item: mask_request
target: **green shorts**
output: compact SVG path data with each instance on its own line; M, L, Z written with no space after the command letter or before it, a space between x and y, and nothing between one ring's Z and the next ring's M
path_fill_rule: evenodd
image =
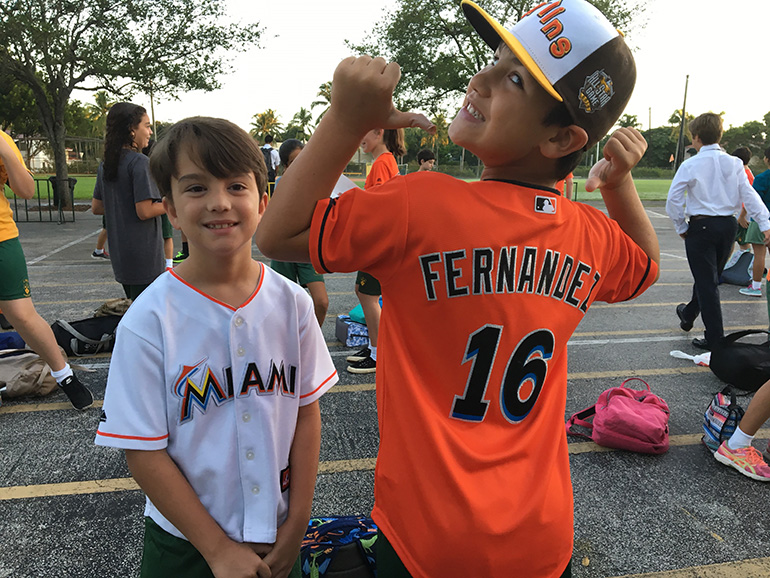
M162 231L162 235L163 239L172 238L174 229L168 218L167 214L161 214Z
M150 518L145 517L145 527L144 546L141 565L140 578L165 578L174 577L197 578L213 578L213 574L204 558L190 542L172 535L165 531ZM301 563L299 555L288 578L301 578Z
M25 257L18 237L0 242L0 300L14 300L24 298L29 298L31 294Z
M752 221L749 224L744 240L745 243L759 245L764 245L764 236L756 222Z
M324 282L323 274L317 273L311 264L307 263L296 263L277 261L273 260L270 265L272 269L290 280L299 284L303 287L306 287L308 283L317 282Z
M365 272L358 272L356 280L356 284L359 292L365 295L378 296L382 294L380 284L377 278Z

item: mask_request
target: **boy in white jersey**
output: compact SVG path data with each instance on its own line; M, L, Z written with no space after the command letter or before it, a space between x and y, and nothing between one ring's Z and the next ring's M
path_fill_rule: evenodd
M317 399L338 380L310 301L303 290L251 258L252 239L267 203L265 162L256 144L244 131L226 120L196 117L177 122L156 145L149 165L173 225L185 232L192 251L184 262L160 277L137 299L119 326L96 443L125 449L129 470L147 495L142 577L299 576L299 548L309 520L320 449L320 415Z

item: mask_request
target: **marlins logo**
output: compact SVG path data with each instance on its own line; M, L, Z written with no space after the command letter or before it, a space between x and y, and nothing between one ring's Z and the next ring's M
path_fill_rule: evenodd
M603 70L598 70L587 77L578 95L580 102L580 108L590 114L604 107L610 100L614 94L613 81Z

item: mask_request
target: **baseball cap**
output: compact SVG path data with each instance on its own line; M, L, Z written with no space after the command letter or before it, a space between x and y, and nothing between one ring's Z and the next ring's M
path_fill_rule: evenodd
M613 126L625 108L635 85L636 69L633 57L621 34L599 10L585 0L555 0L541 3L527 13L510 29L505 28L471 0L462 0L462 7L467 19L484 41L495 51L502 40L544 89L557 101L564 102L575 124L588 132L587 148L597 143Z

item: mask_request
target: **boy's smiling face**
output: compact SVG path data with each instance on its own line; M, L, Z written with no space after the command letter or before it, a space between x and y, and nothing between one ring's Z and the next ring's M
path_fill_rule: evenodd
M260 195L254 174L250 172L225 178L218 178L192 160L187 151L180 151L177 161L177 170L171 181L172 203L166 197L163 201L172 224L185 233L192 248L191 253L215 255L225 259L242 249L251 258L251 242L267 204L267 195Z
M487 169L514 169L518 174L508 178L527 179L527 173L520 173L518 167L526 171L535 155L539 155L539 145L557 132L558 126L545 126L543 122L547 115L558 103L538 83L506 45L501 42L491 63L476 74L469 83L463 105L449 128L449 135L453 142L468 149L480 158Z

